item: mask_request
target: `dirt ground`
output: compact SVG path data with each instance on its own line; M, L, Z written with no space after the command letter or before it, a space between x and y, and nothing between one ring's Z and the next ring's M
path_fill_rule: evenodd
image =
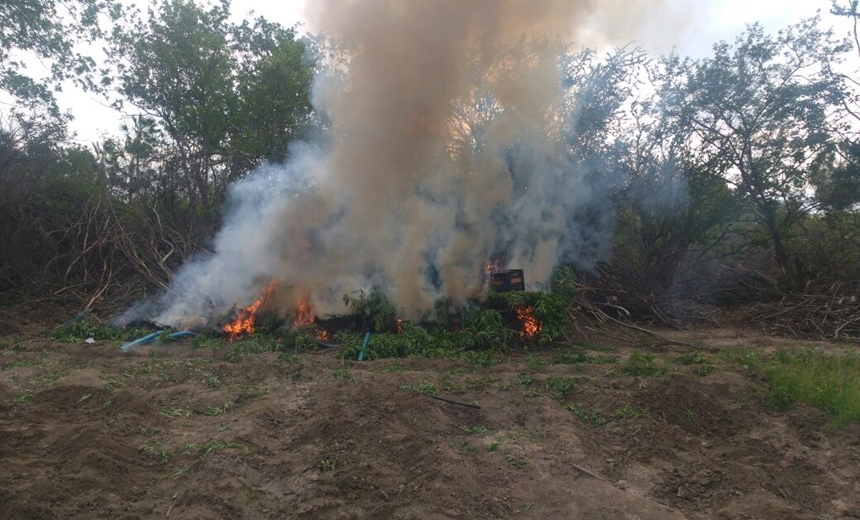
M487 367L458 361L415 359L343 363L331 351L303 354L236 354L225 348L192 348L186 345L147 347L123 355L115 342L68 344L44 339L46 333L0 340L0 519L174 518L179 519L389 518L394 519L501 518L604 519L860 519L860 427L828 428L826 415L808 407L781 415L761 406L761 382L720 360L719 349L740 345L765 349L780 345L804 347L808 344L724 331L697 331L691 336L707 348L694 359L670 348L653 353L666 374L631 375L620 369L630 350L592 344L581 359L559 360L559 352L515 353ZM480 407L464 407L429 398L421 390Z

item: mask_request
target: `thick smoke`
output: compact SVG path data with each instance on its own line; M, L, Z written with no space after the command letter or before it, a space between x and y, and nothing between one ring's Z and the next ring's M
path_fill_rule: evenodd
M607 247L596 229L584 228L579 215L595 198L584 167L571 159L566 131L574 114L562 86L561 41L577 41L614 10L631 7L631 2L568 0L441 0L408 2L391 0L315 0L309 13L312 24L349 49L348 64L335 74L321 74L315 81L313 104L329 123L324 145L294 147L289 165L265 168L230 189L231 210L216 240L215 255L186 264L150 316L160 323L184 327L196 320L208 321L254 299L270 278L279 280L278 301L285 312L294 309L299 298L309 298L317 313L342 312L342 294L375 286L385 290L404 317L416 317L442 295L461 303L481 293L483 261L504 251L510 267L523 268L531 288L546 282L560 260L588 265Z

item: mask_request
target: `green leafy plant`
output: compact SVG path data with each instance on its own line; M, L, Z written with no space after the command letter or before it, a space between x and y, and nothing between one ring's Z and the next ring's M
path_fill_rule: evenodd
M424 381L419 384L414 386L412 385L403 385L398 388L401 390L428 394L431 395L436 395L438 392L437 387L432 383L428 381Z
M337 468L339 463L339 459L337 455L321 460L319 467L322 472L329 472L333 471Z
M567 307L570 299L563 294L554 292L549 293L543 292L513 291L502 293L490 293L485 304L487 308L514 314L519 309L527 307L533 309L533 314L540 327L535 339L541 343L546 343L564 338L568 324Z
M511 467L517 468L521 468L527 465L528 461L524 459L517 457L510 453L506 453L505 458L508 463Z
M232 401L225 401L222 405L218 406L213 406L207 407L205 414L209 416L217 416L225 414L234 404Z
M699 352L693 352L695 353L685 354L677 357L678 362L684 365L698 365L697 373L703 376L711 373L717 368L714 362L710 357L706 356Z
M232 450L236 449L241 451L246 454L250 452L249 446L230 441L213 440L200 448L202 455L205 456L215 451L226 450Z
M600 409L596 405L589 410L585 408L580 404L568 403L565 407L567 410L573 413L584 423L593 426L602 426L607 422Z
M230 345L223 336L215 334L209 331L205 331L196 335L189 341L192 348L221 348Z
M633 352L622 366L621 371L634 377L642 377L661 376L666 373L666 369L657 365L655 356L654 355L638 351Z
M464 431L473 435L480 435L485 433L489 430L487 428L480 426L473 426L469 427L461 427L460 429Z
M28 406L35 402L35 397L33 393L29 391L27 391L13 400L13 403L17 405Z
M593 355L579 349L565 349L555 353L554 363L561 364L604 364L615 363L619 360L617 356L607 355Z
M59 326L51 333L54 340L68 342L78 342L91 337L97 340L118 340L129 341L150 333L150 331L139 329L129 329L109 327L99 323L95 323L91 317L84 317L69 322L68 324Z
M628 403L626 405L615 412L615 417L621 419L625 418L630 417L634 419L638 419L648 414L650 410L646 407L638 407Z
M338 368L333 371L333 377L338 380L345 382L352 382L353 378L351 374L348 369L344 368Z
M343 295L343 302L352 314L362 317L364 329L376 332L382 332L386 330L392 330L396 325L397 314L394 304L379 288L373 288L368 295L362 290Z
M818 407L829 413L833 418L833 425L837 426L850 421L860 421L860 355L852 353L846 354L834 354L811 349L792 353L784 351L778 353L768 360L756 360L750 356L746 358L747 366L766 379L769 387L764 398L770 406L778 410L787 410L798 404L805 404Z
M551 393L556 400L561 400L568 396L575 386L576 380L570 377L551 376L542 383L542 389Z
M312 325L298 327L287 331L280 332L280 343L283 349L289 348L296 352L311 351L315 351L320 349L317 336L318 330L316 326Z
M471 454L476 454L478 451L477 447L471 446L468 442L464 441L458 446L458 450L464 453Z
M526 360L526 364L531 370L536 371L541 371L545 368L547 364L546 360L542 357L534 354L530 354Z
M496 311L481 308L471 313L463 328L456 330L438 328L431 330L414 323L402 322L402 333L378 333L371 336L365 355L366 360L409 357L438 357L450 359L463 359L473 363L487 366L493 364L493 350L506 348L506 344L512 337L512 332L503 326L501 315ZM356 359L362 348L364 336L342 332L335 335L334 340L343 345L340 354L345 359Z

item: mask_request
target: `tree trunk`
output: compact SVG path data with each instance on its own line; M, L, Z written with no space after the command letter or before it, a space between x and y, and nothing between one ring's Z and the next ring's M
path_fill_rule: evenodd
M780 233L775 211L769 204L764 210L764 219L772 239L774 247L774 256L778 266L789 286L793 290L799 290L803 286L786 250L784 245L783 238Z

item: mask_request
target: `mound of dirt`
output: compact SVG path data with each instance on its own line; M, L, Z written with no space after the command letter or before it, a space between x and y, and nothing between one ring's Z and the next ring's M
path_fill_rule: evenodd
M757 397L759 383L730 370L699 376L694 367L672 366L665 377L636 378L622 374L612 362L578 365L555 364L550 352L541 363L518 355L488 368L447 360L387 360L346 364L325 352L299 356L229 355L223 351L155 346L146 354L116 355L116 344L85 348L36 342L20 351L0 351L0 400L0 518L21 519L157 518L188 519L378 518L703 519L859 517L860 448L843 432L824 429L822 414L804 408L783 416L763 409ZM430 392L477 408L433 400L421 392Z

